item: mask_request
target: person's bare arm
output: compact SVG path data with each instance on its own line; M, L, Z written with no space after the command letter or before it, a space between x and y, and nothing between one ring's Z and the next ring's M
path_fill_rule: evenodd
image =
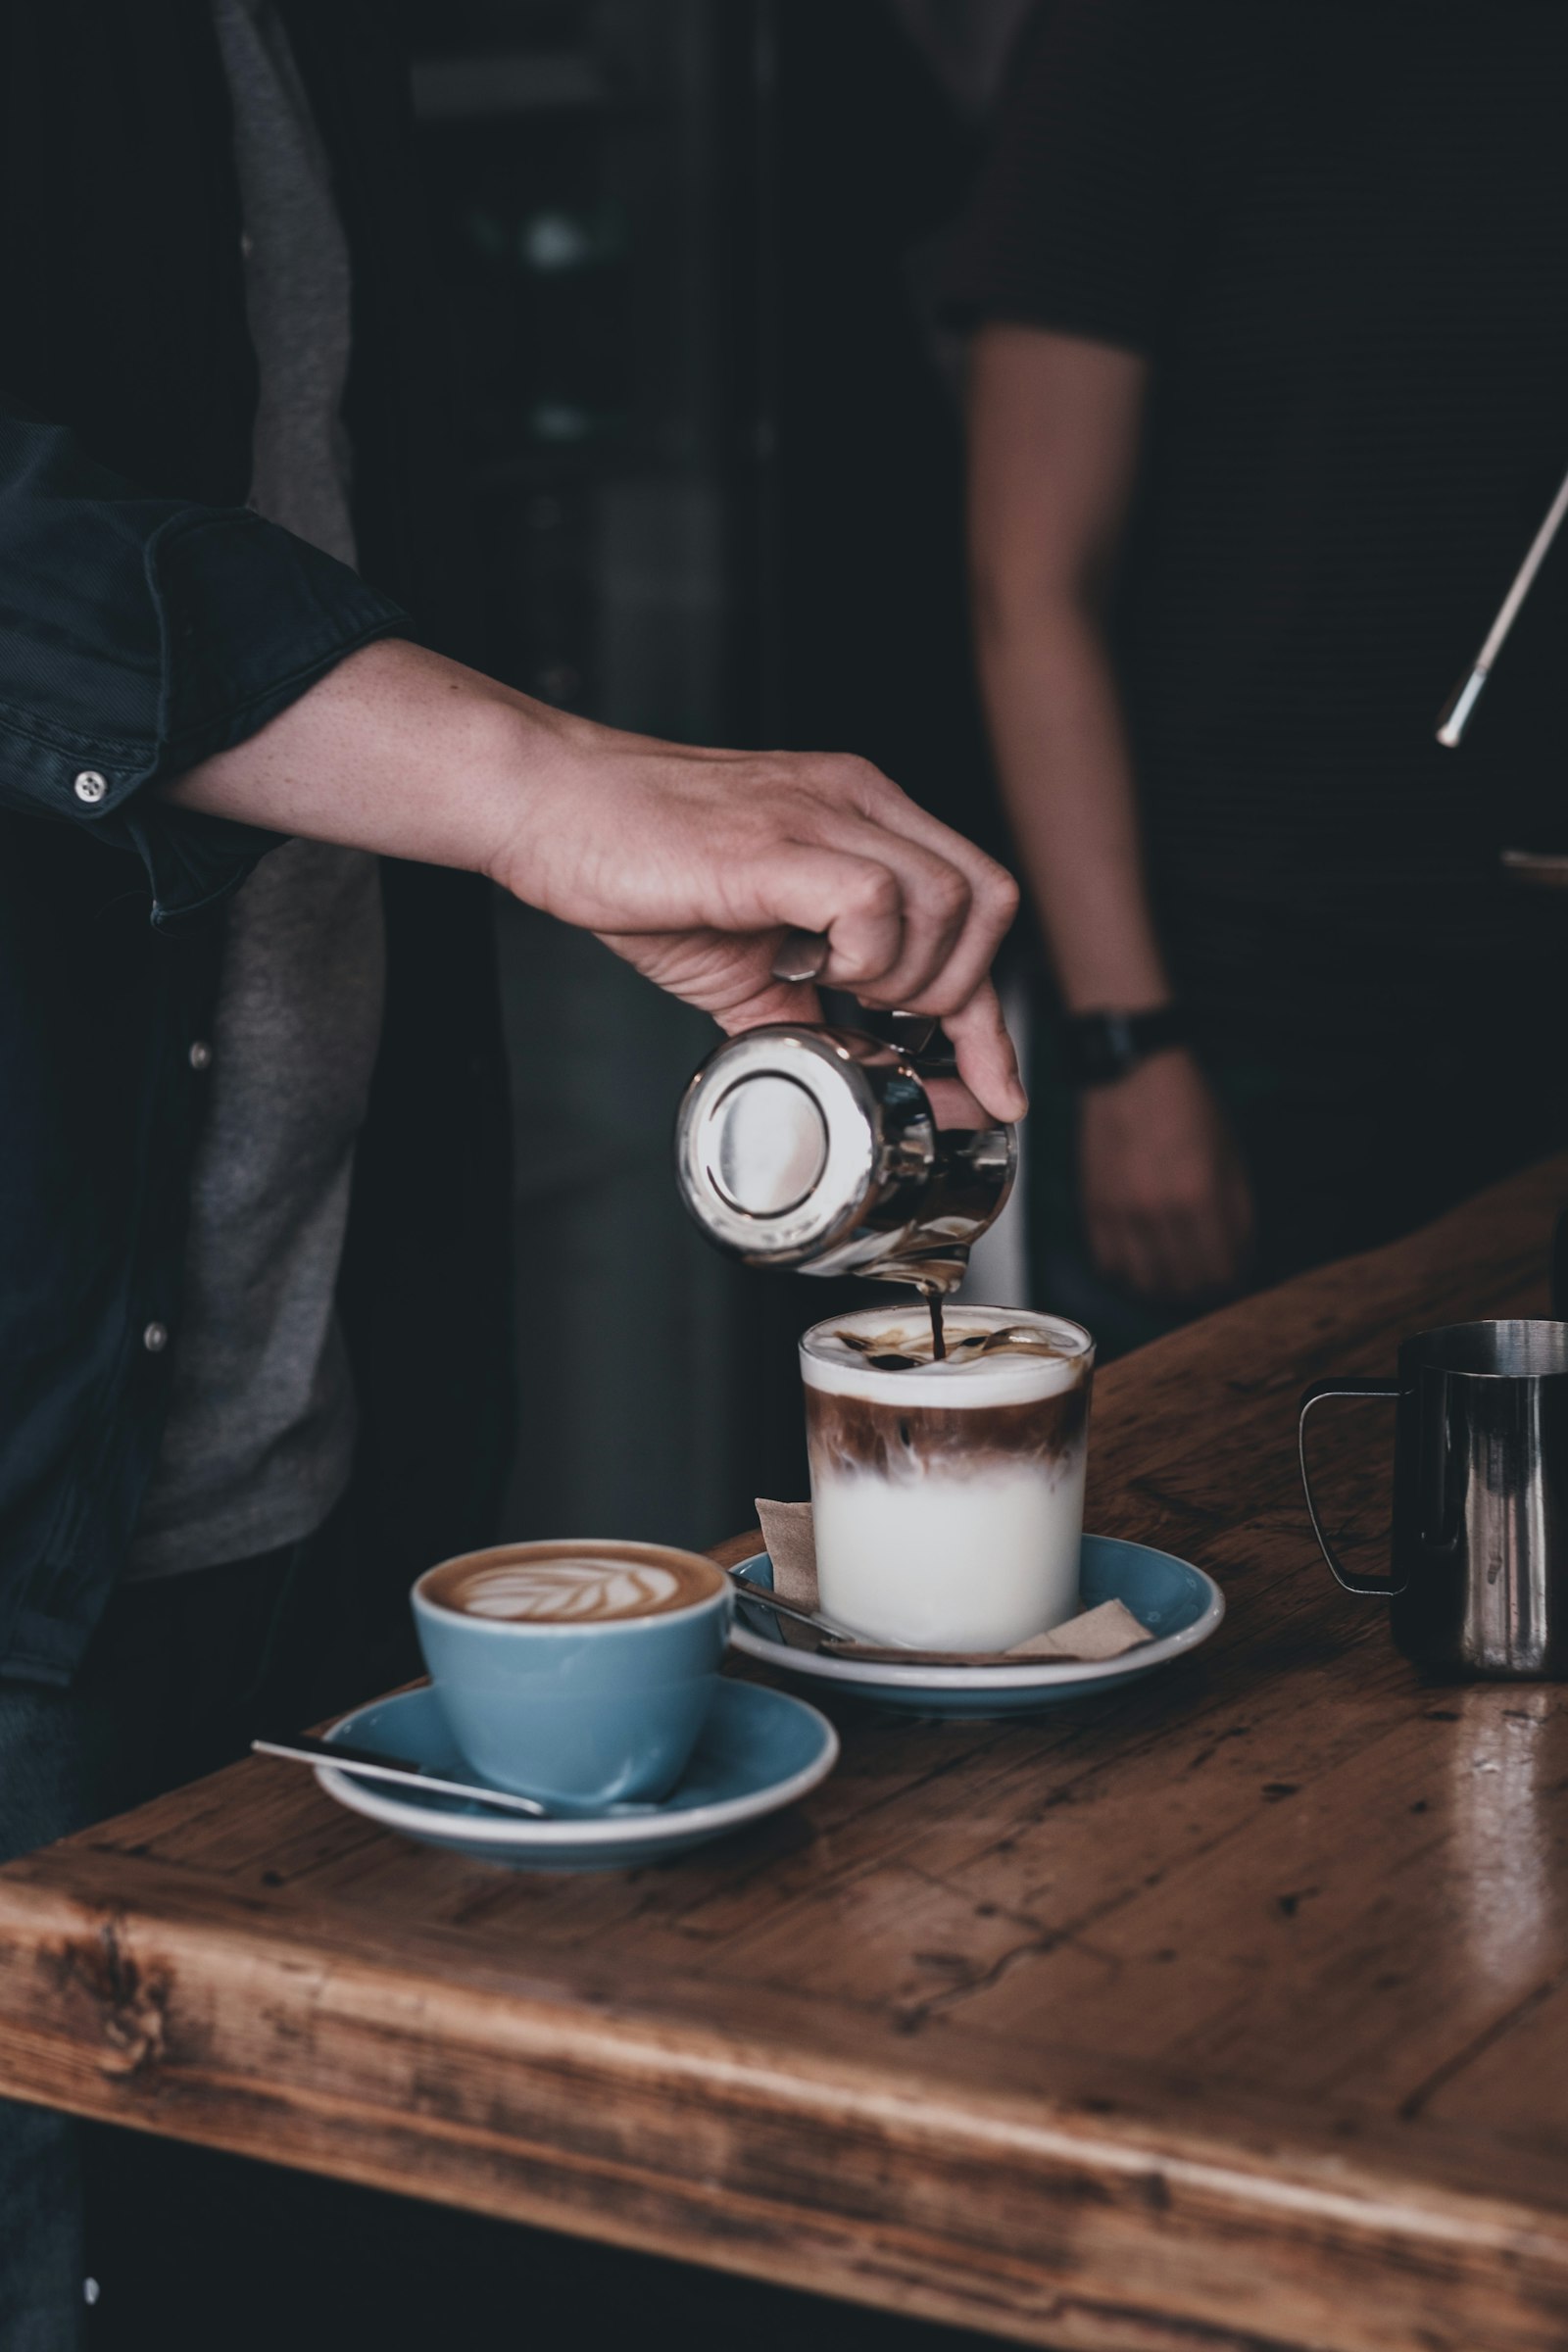
M1146 887L1135 783L1101 616L1137 471L1148 364L1130 353L1040 329L995 324L976 335L970 377L970 541L977 645L983 691L1004 799L1065 1004L1070 1010L1154 1008L1172 996ZM1080 1115L1080 1166L1088 1239L1102 1267L1146 1292L1181 1297L1226 1285L1240 1272L1250 1238L1250 1200L1221 1113L1192 1055L1168 1051L1115 1085L1085 1091Z
M969 1088L993 1116L1017 1118L1027 1104L988 973L1016 906L1016 885L1000 865L920 809L865 760L833 755L734 753L683 748L591 724L401 640L382 640L354 654L248 741L200 764L164 788L182 805L275 830L485 873L526 902L598 934L657 983L709 1011L732 1033L764 1021L818 1016L814 990L776 983L770 971L786 929L827 933L831 952L821 978L874 1005L901 1005L942 1016Z
M1137 463L1147 364L1130 354L1041 330L993 324L976 335L970 370L970 534L977 647L990 729L1026 882L1041 916L1064 1001L1071 1009L1152 1006L1168 1002L1171 991L1149 906L1129 756L1101 622L1101 604L1117 549Z

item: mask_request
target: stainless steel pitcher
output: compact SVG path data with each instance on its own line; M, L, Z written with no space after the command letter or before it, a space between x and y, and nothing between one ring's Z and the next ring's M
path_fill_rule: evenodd
M787 1024L756 1028L719 1046L691 1079L676 1118L675 1158L680 1193L695 1220L717 1245L753 1265L790 1266L814 1275L858 1274L911 1283L927 1292L946 1293L962 1281L971 1245L1005 1205L1016 1168L1016 1141L1011 1127L940 1128L924 1080L945 1076L952 1064L855 1030Z
M1413 1337L1400 1347L1397 1378L1318 1380L1302 1396L1299 1420L1301 1470L1312 1524L1327 1562L1347 1592L1391 1599L1392 1630L1398 1645L1421 1665L1437 1672L1503 1679L1561 1679L1568 1675L1568 1322L1516 1320L1450 1325ZM1354 1574L1340 1561L1321 1524L1305 1461L1306 1422L1311 1409L1331 1398L1390 1398L1396 1406L1393 1552L1390 1575Z

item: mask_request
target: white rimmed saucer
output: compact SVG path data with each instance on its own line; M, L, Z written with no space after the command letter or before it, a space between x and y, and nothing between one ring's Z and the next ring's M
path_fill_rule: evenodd
M1106 1662L1036 1659L1005 1666L908 1666L837 1657L792 1646L783 1641L776 1618L764 1606L740 1600L730 1642L741 1653L817 1684L909 1712L937 1716L996 1716L1036 1711L1068 1701L1089 1698L1137 1680L1194 1649L1210 1637L1223 1619L1225 1603L1220 1588L1208 1574L1169 1553L1124 1540L1085 1535L1081 1542L1080 1590L1085 1609L1118 1597L1155 1638ZM742 1563L735 1574L763 1592L772 1586L772 1563L764 1551Z
M346 1807L414 1838L475 1858L525 1869L563 1871L631 1868L669 1858L799 1800L825 1778L838 1759L840 1742L832 1724L803 1699L758 1685L721 1678L707 1723L682 1780L668 1797L646 1813L545 1819L506 1815L464 1800L368 1782L321 1763L316 1775L324 1791ZM340 1719L326 1735L465 1779L474 1778L456 1747L433 1689L427 1686L376 1700Z

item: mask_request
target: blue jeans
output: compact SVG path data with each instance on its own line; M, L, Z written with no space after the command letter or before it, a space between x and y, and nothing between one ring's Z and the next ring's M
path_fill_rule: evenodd
M32 1850L231 1760L263 1724L302 1726L399 1678L408 1661L379 1646L355 1580L354 1554L341 1511L313 1539L260 1558L119 1590L75 1682L64 1690L0 1679L0 1863ZM90 2266L83 2194L82 2132L53 2110L0 2100L0 2344L6 2352L82 2352L87 2340L84 2280Z

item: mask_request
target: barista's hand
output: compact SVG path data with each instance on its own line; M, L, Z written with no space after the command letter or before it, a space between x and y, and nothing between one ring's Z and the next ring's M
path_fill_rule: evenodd
M162 788L176 803L283 832L487 873L520 899L600 936L660 985L710 1012L731 1033L771 1020L817 1017L815 990L775 983L770 970L787 929L827 933L831 952L821 978L876 1006L903 1006L942 1017L968 1086L994 1117L1021 1117L1026 1098L988 972L1018 903L1011 876L970 844L919 809L869 763L851 757L697 751L591 724L407 642L386 639L357 651L247 740L203 761Z
M1017 888L1004 868L919 808L870 763L853 757L699 751L595 728L566 728L559 763L525 780L515 829L492 871L515 895L598 935L656 983L710 1013L731 1034L767 1021L820 1017L814 989L774 981L771 970L787 929L826 933L830 950L821 979L873 1006L899 1006L942 1017L967 1087L993 1116L1014 1120L1028 1107L989 969L1017 906Z
M1080 1195L1090 1250L1101 1271L1152 1299L1188 1300L1235 1288L1246 1269L1253 1240L1254 1214L1250 1186L1224 1112L1191 1054L1177 1050L1156 1054L1120 1081L1083 1091L1079 1101L1078 1144Z

